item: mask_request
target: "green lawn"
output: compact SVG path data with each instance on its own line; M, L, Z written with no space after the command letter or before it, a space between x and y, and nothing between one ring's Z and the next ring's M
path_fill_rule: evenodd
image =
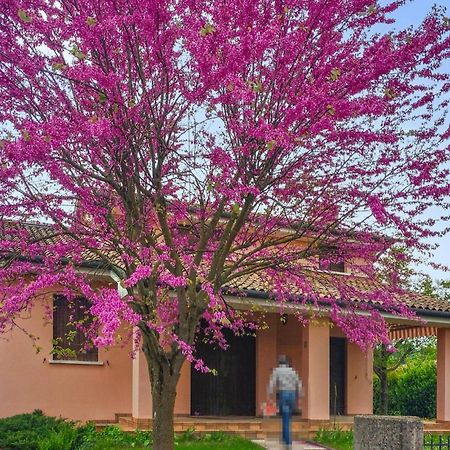
M353 435L352 431L344 431L338 428L336 429L321 429L316 435L314 439L315 442L325 445L330 448L337 450L353 450Z
M191 439L176 439L175 444L175 449L184 450L205 450L217 448L228 450L260 450L262 447L252 442L236 436L226 435L222 433L214 433L207 435L193 435ZM80 450L128 450L132 449L141 450L148 450L152 449L151 442L145 445L133 444L133 440L129 440L121 443L104 437L99 432L99 436L92 442L87 445L80 446Z

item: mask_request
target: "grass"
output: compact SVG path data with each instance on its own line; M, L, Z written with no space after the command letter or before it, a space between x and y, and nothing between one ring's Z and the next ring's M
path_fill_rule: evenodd
M142 450L152 450L152 434L148 431L138 431L134 433L127 433L122 431L116 426L107 426L101 431L97 432L93 424L79 426L74 422L45 416L41 411L37 410L32 413L19 415L0 420L0 449L5 450ZM175 436L175 449L180 450L204 450L218 448L226 450L256 450L263 448L258 445L240 437L220 432L197 434L193 428L183 433Z
M447 444L447 442L450 442L450 434L448 433L443 434L439 435L435 435L430 433L424 433L424 443L429 444L433 443L435 444L439 443L440 439L443 443Z
M326 445L328 447L338 450L353 450L353 431L344 431L339 428L334 428L332 429L320 429L317 433L314 439L315 442Z

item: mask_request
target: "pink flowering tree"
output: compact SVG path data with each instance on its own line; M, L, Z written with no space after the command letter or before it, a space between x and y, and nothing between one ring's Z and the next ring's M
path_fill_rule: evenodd
M8 331L46 289L59 284L68 297L82 295L89 300L94 318L89 332L95 346L112 345L121 325L135 328L135 345L141 346L148 360L154 411L154 449L173 449L173 409L181 366L187 358L200 370L209 370L195 355L195 335L203 318L209 335L223 344L222 327L238 332L259 326L254 316L236 312L227 302L226 292L245 296L238 282L252 275L282 309L294 303L303 321L317 305L360 346L388 338L379 307L402 315L408 312L398 301L399 285L376 282L376 260L390 242L380 236L387 234L406 247L424 249L423 239L439 233L426 213L429 205L445 205L448 192L448 105L449 77L441 68L450 50L449 19L436 7L419 27L395 31L391 17L403 1L343 0L73 0L3 0L0 5L0 134L0 254L0 331ZM111 273L120 286L94 287L80 268L87 261ZM349 271L372 282L372 289L361 289L326 270L343 258ZM29 222L45 223L37 234Z

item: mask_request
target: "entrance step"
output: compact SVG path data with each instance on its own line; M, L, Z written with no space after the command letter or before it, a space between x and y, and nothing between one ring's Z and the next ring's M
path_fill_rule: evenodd
M191 431L198 433L222 432L240 435L248 439L271 440L275 440L279 438L281 431L281 419L277 417L270 418L212 417L179 416L174 418L174 429L176 433L181 433ZM293 437L298 440L311 438L322 428L329 428L334 426L327 421L309 421L294 417L292 424L292 429ZM125 431L130 431L151 429L152 425L152 419L135 419L129 414L117 415L117 424ZM351 429L352 425L352 420L345 421L341 420L336 426L343 430Z

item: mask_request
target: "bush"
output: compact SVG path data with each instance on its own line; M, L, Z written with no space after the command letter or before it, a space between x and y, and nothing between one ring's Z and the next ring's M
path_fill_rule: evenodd
M143 450L150 449L152 445L152 434L148 431L137 431L133 433L124 432L116 426L108 426L98 433L92 423L82 426L76 426L75 422L44 416L42 411L35 410L32 414L23 414L0 420L0 450L126 450L130 449ZM229 450L260 449L261 447L237 436L230 436L222 432L218 432L200 435L196 433L194 429L190 429L175 437L177 447L183 449L208 450L212 447L218 447Z
M436 365L434 361L426 361L422 363L414 362L402 368L397 372L393 374L390 380L390 405L389 410L396 414L417 416L427 418L432 418L436 416Z
M151 431L138 431L135 433L130 433L124 432L118 427L114 425L110 425L104 428L102 431L96 432L93 425L88 426L79 429L80 440L81 442L74 448L81 450L98 450L134 448L150 448L152 441Z
M434 418L436 414L436 365L435 360L428 359L423 361L416 359L412 359L405 365L401 367L394 372L389 374L388 381L388 395L389 399L388 406L388 414L393 415L411 415L426 418ZM374 410L375 414L380 414L379 408L380 384L378 377L374 376Z
M58 428L57 430L53 430L47 437L39 441L37 446L38 450L71 450L76 448L76 444L78 435L78 429L74 427L72 423L63 422Z
M44 416L41 410L36 410L30 414L23 414L10 417L4 419L0 419L0 448L3 450L44 450L49 450L56 448L61 450L70 449L68 446L52 447L50 441L47 442L48 447L39 447L40 443L50 439L63 443L71 439L69 429L74 430L74 424L65 420Z

